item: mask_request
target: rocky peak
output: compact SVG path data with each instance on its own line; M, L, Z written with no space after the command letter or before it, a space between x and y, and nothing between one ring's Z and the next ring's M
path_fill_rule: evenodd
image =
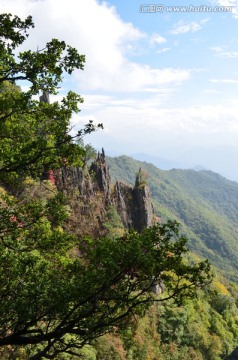
M98 154L96 160L92 163L90 168L90 172L95 179L99 189L104 195L105 202L107 205L111 203L110 191L111 177L110 179L109 167L106 162L104 149L102 147L102 153L98 152Z
M129 186L121 181L117 181L115 185L114 194L113 193L114 203L116 206L118 214L120 215L123 226L128 229L134 228L133 219L134 219L133 212L133 189Z
M146 174L140 169L136 177L135 185L133 191L133 205L134 209L133 214L133 226L137 231L141 232L144 228L152 225L154 220L154 210L151 199L151 193L146 181Z
M40 102L48 103L49 104L50 103L49 92L47 91L43 91L42 95L40 97Z
M95 192L93 186L91 179L86 168L84 169L76 167L69 167L65 166L60 169L54 172L55 180L57 187L60 191L73 192L76 188L80 196L80 197L86 201L93 197Z
M117 210L121 217L123 225L127 228L132 228L140 232L145 228L153 225L154 219L154 209L152 204L150 191L148 186L146 183L146 174L140 169L136 177L135 184L134 188L122 182L117 181L116 186L115 184L114 203L116 204Z
M96 159L91 165L89 170L73 167L65 167L54 172L56 179L56 184L59 190L74 194L74 189L77 189L79 201L84 203L84 208L94 201L96 202L99 194L101 199L99 204L100 210L97 210L97 217L101 218L102 223L108 206L114 206L121 218L123 226L128 229L134 229L140 232L145 228L153 225L154 219L154 211L149 188L146 182L146 175L140 168L135 180L135 186L132 187L118 180L114 186L111 182L109 167L106 162L104 149L101 153L99 152Z

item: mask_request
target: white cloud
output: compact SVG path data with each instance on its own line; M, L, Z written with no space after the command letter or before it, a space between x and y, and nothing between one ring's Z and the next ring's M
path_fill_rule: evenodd
M90 119L104 123L107 134L111 134L120 141L135 144L145 144L150 139L155 142L159 139L183 133L237 131L238 115L238 107L235 103L229 106L220 104L216 106L208 105L180 107L176 106L171 100L168 106L168 98L178 102L179 92L175 95L178 85L190 79L191 71L186 69L173 67L161 68L131 61L128 55L128 50L139 44L141 40L152 41L151 44L158 45L166 43L166 39L157 33L150 38L130 23L122 21L114 7L108 5L104 2L99 4L96 0L42 0L38 1L24 0L1 0L1 12L11 12L22 17L32 14L36 26L26 44L34 49L42 46L53 37L61 39L74 46L82 53L86 53L86 63L85 70L74 75L74 85L80 93L84 93L85 102L82 106L82 113L74 117L72 122L75 126ZM198 31L206 21L188 23L179 22L173 30L173 34L181 34ZM219 83L236 84L237 80L224 77L219 79L214 77L211 83ZM217 47L212 49L217 54L228 56L229 51L223 47ZM169 51L169 47L157 49L157 53ZM121 93L127 93L126 100ZM189 90L186 97L190 99ZM67 77L64 85L67 86ZM103 90L106 94L100 95ZM234 51L233 57L237 55Z
M225 58L237 58L238 56L238 51L228 50L227 51L226 46L214 46L216 47L211 47L211 50L214 52L215 56Z
M208 145L212 135L216 138L224 139L224 134L229 134L233 136L238 133L238 104L236 98L233 102L229 101L223 104L194 106L172 107L167 105L166 99L169 94L160 92L145 94L144 98L129 97L126 101L118 99L116 96L97 100L96 96L86 95L85 100L85 107L83 110L84 117L94 118L96 122L103 122L106 128L106 131L99 132L91 137L92 144L99 148L103 146L107 149L121 150L124 153L140 151L144 149L149 152L159 151L160 145L168 146L182 138L186 141L191 141L188 139L200 139L200 144L207 141ZM97 107L90 106L96 103L101 104ZM77 119L81 124L80 115Z
M210 133L216 132L220 133L234 130L235 127L238 132L237 124L238 122L238 106L237 99L229 99L223 104L191 106L186 106L180 107L176 106L172 107L167 105L166 100L173 90L161 90L156 93L149 93L142 99L131 96L125 100L117 98L117 96L109 96L85 95L85 102L82 106L83 112L92 113L97 121L103 121L112 132L116 132L126 124L129 133L131 137L131 129L142 140L144 136L144 132L146 129L151 132L152 138L156 138L160 131L170 132L171 136L182 129L186 133L201 132L205 130ZM124 129L121 133L117 133L122 139L125 134ZM124 119L123 123L120 119Z
M209 18L205 18L201 20L200 23L200 24L204 24L209 22L211 20Z
M165 86L169 86L172 84L177 85L184 81L189 79L190 75L190 70L169 68L159 69L153 68L149 66L130 62L126 60L119 66L115 67L113 73L108 73L107 69L103 69L100 73L95 72L92 68L90 72L80 75L79 80L85 89L89 89L119 92L141 92L146 88L150 88Z
M153 45L158 44L162 44L168 41L167 40L167 39L159 34L158 33L154 33L151 37L150 40L150 44Z
M156 51L157 54L163 53L168 51L171 49L168 47L164 48L161 49Z
M205 89L204 92L205 94L209 94L214 95L215 94L219 94L219 91L212 89Z
M176 35L183 34L189 32L195 32L201 29L202 28L200 24L196 22L192 21L194 22L187 23L182 20L180 21L174 25L174 27L170 32L171 34Z
M130 61L127 55L133 47L147 37L144 33L138 29L131 23L123 21L117 13L115 7L109 5L105 2L99 3L95 0L67 0L40 0L36 1L30 0L1 0L2 11L9 11L22 17L31 14L35 23L35 29L31 31L31 35L27 41L26 46L34 49L43 47L46 42L53 37L64 40L69 44L77 48L79 52L86 55L86 63L84 72L79 71L74 73L73 77L76 90L82 92L90 90L121 92L134 92L142 91L146 88L164 86L170 86L171 83L178 84L188 79L190 75L189 71L185 69L169 68L156 68ZM152 36L151 41L154 43L161 44L167 40L157 33Z
M229 11L229 7L232 7L232 13L234 17L238 19L238 0L216 0L217 4L224 7L227 7ZM224 13L226 13L225 10Z
M210 79L210 82L215 83L231 84L238 84L238 79Z

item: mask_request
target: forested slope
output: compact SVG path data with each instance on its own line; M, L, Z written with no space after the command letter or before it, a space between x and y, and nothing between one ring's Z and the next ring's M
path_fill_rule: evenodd
M136 172L141 168L147 173L148 178L147 180L150 187L153 199L156 215L160 217L162 221L168 219L175 219L180 222L182 231L185 232L189 239L189 247L199 255L204 257L208 257L213 264L225 271L225 275L237 281L238 279L233 270L238 268L238 197L238 183L230 181L219 175L210 171L203 170L198 172L191 170L183 170L173 169L168 171L160 170L153 165L145 162L140 162L126 156L122 156L115 158L106 158L110 168L111 177L113 181L122 180L132 184Z

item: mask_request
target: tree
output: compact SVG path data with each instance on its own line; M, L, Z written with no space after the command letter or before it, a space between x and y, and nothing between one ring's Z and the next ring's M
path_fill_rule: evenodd
M35 52L29 51L21 53L16 57L13 50L26 39L26 30L33 25L30 16L24 21L3 13L0 17L0 117L1 136L0 141L0 181L3 186L0 190L0 277L1 281L0 294L0 347L6 346L9 351L23 347L24 356L29 359L54 358L62 353L79 356L78 350L95 338L126 325L133 319L134 314L142 314L147 307L155 301L165 301L171 298L180 303L184 296L196 297L196 289L203 286L210 280L209 265L206 261L195 265L189 265L183 257L186 252L186 239L179 235L177 223L170 222L147 229L141 234L132 231L119 238L92 239L88 238L80 239L65 230L65 224L69 211L66 200L56 187L40 183L40 177L43 170L55 169L63 165L83 164L84 148L77 145L70 133L70 118L73 112L79 111L77 103L82 99L71 91L60 103L50 104L32 100L31 96L41 90L54 93L64 71L71 73L74 68L82 68L84 60L75 50L56 40L52 40L44 50ZM77 134L78 138L94 130L95 126L91 122ZM30 90L23 93L17 83L22 80L30 81ZM163 284L166 290L159 296L154 294L153 289L156 284ZM11 183L10 192L5 190ZM21 185L21 191L14 190Z
M84 153L82 157L83 164L82 165L84 168L87 167L88 163L91 161L95 160L97 153L96 149L90 144L86 144L85 146L83 139L80 139L77 141L76 142L79 146L84 148Z
M119 237L123 235L125 231L121 218L117 211L116 207L111 205L112 206L109 206L106 214L106 218L103 225L107 230L109 238L110 237Z
M51 222L38 213L43 210L35 207L33 219L32 209L25 209L24 217L18 218L18 222L12 222L12 229L6 228L2 237L0 274L2 281L0 292L2 318L0 322L1 333L0 345L19 345L23 346L41 344L42 350L28 358L35 359L43 357L50 358L61 352L73 353L72 349L81 348L91 340L115 329L126 326L135 314L141 314L151 304L156 301L165 301L172 298L180 303L183 297L195 297L197 289L208 280L209 265L205 262L190 267L183 259L185 239L178 236L176 224L170 223L145 230L142 234L132 232L119 239L107 238L94 241L90 239L76 240L71 236L53 228ZM166 291L158 297L152 292L154 285L164 283ZM77 244L81 256L70 257L70 249ZM20 226L29 215L31 215L31 225ZM26 350L31 354L32 346Z
M40 91L44 91L55 94L58 86L62 79L63 71L71 74L74 69L83 69L85 57L77 53L76 49L66 46L65 42L54 39L41 50L20 52L17 58L13 52L17 46L21 45L27 37L26 30L34 25L30 16L24 21L20 20L17 16L13 17L9 14L0 14L1 29L0 38L0 131L1 135L0 166L0 173L6 175L11 173L37 175L52 168L56 168L66 163L82 164L82 156L85 152L84 148L79 146L72 141L73 137L70 133L70 121L72 114L80 111L77 105L84 100L78 95L71 91L62 99L61 104L54 102L53 104L32 100L32 96ZM81 140L84 135L93 131L97 128L90 120L74 137ZM20 81L28 81L30 90L23 92L15 84ZM103 127L100 123L98 127Z

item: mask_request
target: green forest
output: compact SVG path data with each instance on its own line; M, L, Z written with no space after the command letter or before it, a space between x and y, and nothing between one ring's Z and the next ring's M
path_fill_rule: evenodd
M237 202L238 192L238 184L210 171L205 171L183 170L175 169L167 171L160 170L153 165L145 162L140 162L126 156L122 156L117 158L107 158L113 182L120 179L132 185L138 168L142 168L147 175L147 181L150 188L156 215L164 219L174 219L180 223L182 232L187 235L189 242L189 248L194 251L197 255L208 258L213 265L218 267L220 271L224 270L224 275L237 283L238 245L238 230L237 226L238 216L238 206Z
M107 159L114 182L119 179L133 186L137 174L136 189L139 194L150 186L157 222L139 232L132 228L124 228L119 214L113 202L108 201L97 182L97 171L90 166L96 151L88 144L84 145L85 136L103 128L103 124L96 124L90 120L73 136L71 132L71 117L80 112L81 96L71 91L59 102L49 102L49 97L57 94L65 74L71 75L74 70L83 70L86 57L62 40L52 39L42 49L17 51L27 38L29 29L35 26L31 15L25 19L9 14L0 14L0 21L0 300L0 359L30 359L139 360L223 360L236 348L238 341L237 231L236 227L238 212L236 200L238 185L210 172L199 172L176 170L162 171L149 164L138 162L126 157ZM85 186L81 189L73 184L65 174L73 174ZM116 191L116 185L112 182L106 191L108 196ZM138 177L139 168L143 169L143 176Z

